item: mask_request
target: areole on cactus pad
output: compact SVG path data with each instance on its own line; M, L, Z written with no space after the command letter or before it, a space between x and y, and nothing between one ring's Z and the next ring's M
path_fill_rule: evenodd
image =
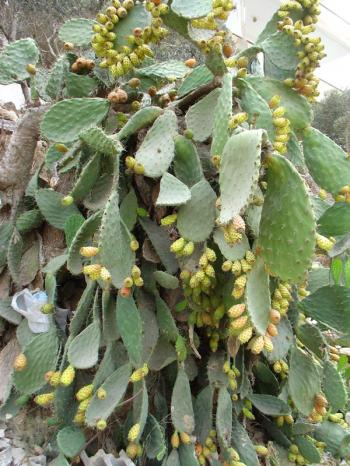
M57 464L65 464L82 451L92 438L107 439L115 452L123 449L135 465L184 466L200 465L255 466L262 464L318 464L325 450L339 460L348 458L350 429L344 417L348 404L349 363L339 347L349 344L350 286L348 262L333 262L331 280L328 265L345 240L321 235L347 232L347 222L342 216L350 199L350 161L342 149L312 127L311 105L318 95L315 70L324 55L321 39L313 35L320 11L318 0L285 1L261 34L256 46L239 52L225 23L235 7L231 0L145 0L111 0L94 20L71 19L59 31L65 50L43 83L34 70L38 58L34 43L23 40L9 46L0 54L0 82L30 78L31 87L41 99L50 103L41 123L41 137L49 143L44 167L50 178L38 171L29 184L19 216L0 226L3 262L17 287L24 287L24 262L33 256L33 231L38 239L47 224L65 237L66 251L51 259L43 270L49 306L40 311L49 313L50 331L33 336L24 321L14 318L8 299L0 301L0 317L18 326L17 338L22 351L15 361L6 409L19 395L32 395L36 403L57 419ZM156 46L172 29L202 50L201 64L192 57L158 63L153 57ZM57 310L74 283L79 295L70 310L69 319L58 327ZM253 75L260 52L264 55L263 74ZM315 200L317 182L326 201ZM65 173L71 174L69 183L59 183ZM304 155L308 172L299 170ZM58 177L58 187L45 181Z

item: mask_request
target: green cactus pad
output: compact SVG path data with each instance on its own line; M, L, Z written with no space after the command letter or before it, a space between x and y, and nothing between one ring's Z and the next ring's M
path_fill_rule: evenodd
M86 164L83 168L70 194L71 194L76 202L84 199L93 188L99 176L100 164L100 158L99 154L95 154Z
M70 216L79 214L79 211L75 205L73 204L69 206L63 206L62 203L63 195L51 189L41 189L36 192L35 199L42 214L49 223L56 228L63 230L65 226L66 222Z
M348 453L349 448L348 447L350 439L350 435L348 430L339 425L329 421L325 421L318 425L314 433L316 440L325 442L327 446L327 450L333 455L337 456L340 455L344 456L348 456L349 452Z
M268 164L268 187L265 198L260 226L260 233L259 244L262 249L262 256L271 274L279 276L283 280L301 283L307 270L311 266L315 243L315 221L305 185L299 174L289 161L282 157L277 155L270 158Z
M156 312L158 325L161 333L168 341L172 342L176 342L179 335L179 331L178 330L174 319L172 315L171 311L165 301L160 298L160 296L156 296Z
M179 452L180 463L181 465L192 466L199 466L199 463L195 452L195 448L194 444L181 444L178 450ZM177 466L176 462L173 464Z
M267 415L272 416L289 415L291 412L291 408L282 400L274 396L265 394L249 394L247 397L258 410L263 413Z
M213 418L212 414L213 408L213 389L209 384L198 394L194 402L195 426L195 433L200 443L204 444L213 426Z
M288 152L287 153L287 158L297 167L304 168L305 166L305 161L301 143L298 141L297 137L294 132L291 132L289 141L287 145Z
M242 426L237 417L233 417L232 436L232 445L239 454L240 458L240 461L250 466L259 466L260 464L253 444L248 435L246 429Z
M90 128L83 131L79 134L79 137L82 142L93 151L99 153L103 154L107 154L111 156L114 156L122 150L121 145L110 137L105 134L104 131L99 128L95 127L96 128Z
M279 95L281 98L283 106L286 107L286 116L291 122L291 124L295 130L300 130L306 127L311 123L313 116L312 111L305 97L301 96L295 91L280 81L272 79L259 77L248 77L247 81L268 103L274 95Z
M132 34L135 28L144 28L150 26L152 17L150 13L146 10L143 4L136 4L132 9L128 11L128 15L125 17L115 25L114 32L116 33L117 37L114 44L116 46L128 45L127 38Z
M132 364L136 367L140 367L142 356L143 334L143 325L139 310L138 309L133 298L124 298L118 295L117 304L117 323L124 344L128 352L129 358Z
M249 123L254 125L257 128L266 130L270 141L274 141L275 137L275 130L271 110L266 102L245 79L237 79L237 85L240 91L240 101L242 109L249 114Z
M181 207L178 212L177 225L180 235L186 239L196 242L206 241L213 230L215 223L215 218L216 214L215 207L216 195L214 191L206 180L202 180L191 188L191 200Z
M345 235L350 229L350 205L345 202L337 202L332 206L325 211L318 221L318 230L322 235L331 236Z
M112 282L115 287L120 288L123 286L124 279L131 275L131 269L135 262L135 254L130 247L131 236L121 219L118 204L118 192L114 191L107 203L102 219L100 240L99 244L100 250L101 264L106 267L112 277Z
M268 59L279 69L286 71L292 72L293 77L299 61L297 54L298 49L294 45L294 38L284 32L279 31L267 37L260 45Z
M102 297L102 320L103 326L102 335L103 341L109 343L118 340L120 337L116 316L116 298L111 294L110 290L103 290Z
M212 4L211 0L192 0L190 3L186 0L174 0L171 5L172 10L178 15L187 19L191 19L203 17L211 12Z
M290 362L290 369L288 381L289 391L291 397L298 411L306 416L310 414L314 406L314 402L315 396L321 392L321 381L319 371L312 358L305 352L293 346L291 353Z
M62 55L57 59L50 72L48 78L46 87L46 91L47 95L53 99L57 99L61 96L65 80L66 75L69 69L69 63L68 59L66 55Z
M211 150L211 155L219 155L221 156L226 143L229 137L229 129L228 125L232 112L233 99L232 98L232 75L228 73L224 75L219 97L214 111L213 126Z
M65 228L64 228L66 243L67 247L69 248L77 232L85 221L85 218L80 214L76 214L78 215L73 215L68 218L65 224Z
M213 73L204 65L198 66L185 78L178 91L178 94L180 98L201 86L207 85L213 81L214 77Z
M121 217L127 228L131 231L134 227L137 220L137 215L138 201L134 190L132 188L124 198L120 206L120 213Z
M144 166L145 170L145 175L154 178L162 176L168 169L175 155L174 138L177 128L177 119L175 113L169 110L166 110L163 115L159 116L147 134L136 154L136 160Z
M338 371L335 365L329 361L325 361L323 367L323 380L322 384L325 395L333 411L336 412L345 408L348 400L348 395L345 383L342 377Z
M221 387L219 390L218 396L216 418L216 427L217 433L221 443L226 447L229 447L231 443L232 425L232 402L231 397L226 387Z
M301 455L309 462L313 464L320 464L321 460L321 456L319 451L312 441L302 436L296 436L295 439L295 443L298 447Z
M265 270L265 265L261 257L258 257L255 262L252 269L247 276L247 280L245 296L245 300L248 312L253 325L260 334L265 335L269 320L269 314L271 307L271 303L269 283L269 277Z
M142 435L146 424L148 414L149 406L147 387L144 379L141 381L133 384L133 397L134 395L133 404L133 424L139 424L140 428L140 431L136 441L138 441Z
M42 223L43 219L43 217L38 209L34 209L25 212L18 217L16 223L16 228L20 234L26 233L34 229L39 228Z
M323 354L323 348L325 345L325 339L323 335L318 326L308 322L306 322L300 326L296 329L297 335L299 339L306 347L320 358L322 358Z
M163 229L155 223L148 219L140 219L139 221L142 227L145 231L151 242L161 261L169 273L174 274L178 269L178 264L175 256L170 250L171 242L165 230Z
M191 106L186 114L186 120L187 128L193 132L193 139L199 142L203 142L211 136L213 129L214 112L213 111L218 101L219 96L221 91L220 89L215 89L195 104Z
M28 64L36 65L39 59L39 52L34 40L30 38L25 39L21 39L7 45L0 54L0 84L10 84L15 82L24 80L29 78L30 76L26 68Z
M209 69L215 76L223 76L228 71L224 61L223 55L220 50L216 50L215 48L211 48L209 52L206 56L205 64Z
M165 466L181 466L179 454L177 450L178 449L173 449L168 457L166 461ZM193 466L192 464L191 466Z
M69 72L66 75L66 89L68 97L79 98L89 97L93 92L97 90L98 84L97 79L86 75L79 75L75 73Z
M191 191L187 186L174 176L169 173L165 173L161 178L160 187L160 191L156 203L157 206L175 206L185 204L190 200L191 196Z
M27 358L27 366L23 371L14 373L14 383L17 390L23 394L31 394L43 387L46 383L44 376L47 371L55 370L59 347L57 335L55 328L51 328L48 332L42 333L34 337L24 349L24 353Z
M263 131L259 130L249 130L230 137L225 146L222 156L219 179L221 194L221 207L219 221L224 224L228 223L234 216L240 214L241 210L245 208L252 198L254 192L258 181L260 165L260 159Z
M94 298L96 286L96 282L90 280L87 285L80 299L76 308L72 319L70 323L70 338L71 340L78 335L86 321L92 307L92 303Z
M65 22L61 27L58 34L59 39L63 42L68 42L72 43L75 47L79 47L89 45L92 37L93 31L92 32L93 25L97 23L93 20L80 18L75 18Z
M168 273L163 271L158 270L153 273L154 278L161 287L169 289L177 289L179 285L179 281L177 277Z
M42 268L42 272L44 273L48 273L55 274L61 269L66 262L68 258L68 254L63 254L53 258Z
M63 454L59 454L51 463L51 466L69 466L69 462L66 459Z
M57 435L57 444L60 450L66 457L71 458L77 456L80 452L84 448L86 440L84 434L80 429L75 427L67 426L60 430Z
M7 252L7 264L11 277L16 284L20 285L20 273L22 257L24 253L25 248L25 244L22 237L15 231L14 231L9 242Z
M141 129L153 123L164 111L164 110L159 107L152 106L148 107L145 107L136 112L128 121L125 125L119 132L117 136L119 140L127 139L133 134L137 132Z
M265 352L265 355L270 363L283 359L286 357L293 343L293 330L289 321L287 317L283 317L278 327L278 335L273 338L273 352Z
M99 399L95 393L86 412L86 423L90 426L95 426L97 421L100 419L107 419L113 412L121 401L125 393L129 383L129 378L131 374L131 364L125 364L119 368L109 376L101 386L106 391L107 395L104 400Z
M175 60L171 60L169 61L163 62L143 68L137 70L137 75L141 77L149 78L157 80L165 80L181 79L189 72L189 68L181 61Z
M320 323L322 329L330 328L342 333L346 332L349 336L350 332L350 289L342 286L323 286L307 297L299 303L299 306L306 315L311 317Z
M145 430L145 451L148 459L154 459L156 458L159 461L161 461L167 452L167 448L164 433L164 429L154 416L149 415L147 419Z
M226 259L231 261L243 259L247 250L250 250L250 247L248 239L246 235L242 233L242 240L238 243L234 245L230 245L225 241L224 236L223 230L221 228L217 228L214 232L213 238L215 242L219 248L222 254Z
M65 100L59 102L49 109L45 115L41 124L41 130L42 136L50 140L65 143L73 141L77 139L81 131L90 127L100 124L105 117L109 109L109 103L107 99L97 98L75 98Z
M94 366L98 360L98 353L101 335L99 323L94 322L88 326L78 335L72 340L68 348L68 360L76 369L87 369Z
M184 369L180 367L177 376L175 384L173 389L171 401L171 416L172 422L176 430L180 432L185 432L189 434L193 432L195 426L194 423L194 417L190 386L188 378Z
M313 128L308 128L304 133L303 143L305 162L313 178L320 187L333 194L337 194L342 187L350 184L350 162L347 158L347 154L334 142L321 132Z
M181 135L177 135L175 138L175 147L174 170L176 177L190 188L203 179L203 172L199 156L196 147L192 141Z

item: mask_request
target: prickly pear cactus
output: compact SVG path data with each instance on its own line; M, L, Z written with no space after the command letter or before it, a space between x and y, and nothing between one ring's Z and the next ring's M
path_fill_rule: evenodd
M44 176L34 176L15 215L0 228L1 266L9 269L14 291L19 291L28 253L49 227L65 238L66 250L44 262L35 286L45 282L48 301L36 312L48 322L49 330L37 335L11 310L9 298L0 302L0 316L16 329L21 352L14 362L12 385L20 395L33 396L34 402L57 417L57 464L66 464L88 444L91 449L99 431L114 450L123 449L135 465L184 466L257 466L261 464L320 464L324 450L339 460L348 459L350 428L343 416L349 408L348 394L349 362L341 347L350 341L350 277L347 257L350 222L350 162L348 156L328 138L312 128L311 103L318 98L318 80L313 73L325 53L321 39L313 34L320 13L318 0L285 1L260 36L258 44L235 54L235 43L224 24L235 7L231 0L109 0L95 20L71 19L59 30L64 50L48 76L47 85L36 86L35 65L39 58L34 41L24 39L6 47L0 56L0 83L28 80L42 100L51 101L41 122L41 137L48 142ZM203 64L190 57L184 63L172 60L158 64L153 58L154 49L172 28L203 51ZM254 77L252 61L264 53L264 73ZM62 321L62 308L73 288L78 295ZM315 183L319 185L319 200L315 196ZM70 182L60 182L68 173Z

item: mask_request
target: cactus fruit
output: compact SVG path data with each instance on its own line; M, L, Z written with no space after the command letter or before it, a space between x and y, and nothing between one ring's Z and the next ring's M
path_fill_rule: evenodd
M34 398L34 402L38 405L42 407L46 407L50 405L53 401L55 396L54 392L50 393L47 393L38 395Z
M21 353L16 357L13 365L14 369L14 370L19 372L24 370L27 366L27 357L24 355L26 354Z
M82 387L76 394L76 399L81 402L91 397L91 396L93 392L94 388L93 384L92 384Z
M67 387L73 383L75 376L75 370L73 366L71 365L69 365L62 373L60 377L60 384Z

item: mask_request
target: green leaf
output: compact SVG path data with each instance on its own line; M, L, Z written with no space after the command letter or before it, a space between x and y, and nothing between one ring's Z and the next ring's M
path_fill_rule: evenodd
M76 369L87 369L94 366L98 360L98 353L101 337L99 324L97 322L93 322L88 326L78 335L73 339L68 348L68 360Z
M235 216L239 214L241 210L245 208L252 199L257 183L259 175L261 146L262 142L263 134L262 130L249 130L230 137L225 147L222 155L219 180L221 193L221 207L219 219L221 223L226 224Z
M41 125L42 136L50 140L57 141L63 143L71 142L77 139L81 131L89 127L100 124L105 117L109 109L109 103L107 99L97 98L74 98L64 100L59 102L50 108L44 116Z
M176 177L190 188L203 179L203 172L199 156L196 147L192 141L181 135L175 135L175 147L174 170Z
M192 19L206 16L211 12L212 4L211 0L192 0L190 4L187 0L173 0L171 7L174 12L180 16L188 19Z
M77 456L84 447L86 440L83 432L79 428L67 426L60 430L57 435L57 443L60 450L63 454L69 458L73 458L73 457Z
M82 170L70 194L71 194L75 202L78 202L85 198L92 191L95 184L96 183L100 173L100 162L101 162L99 154L95 154L85 165Z
M97 421L100 419L107 419L113 412L122 399L125 393L129 383L129 378L131 374L131 364L125 364L119 368L109 376L101 386L101 388L105 390L107 394L106 398L102 400L97 397L97 392L93 396L91 402L86 412L86 423L90 426L95 426Z
M82 18L75 18L65 22L61 27L58 34L59 39L64 42L68 42L73 43L75 47L86 46L90 44L93 33L93 25L97 23L93 20Z
M291 412L291 410L287 403L280 399L274 396L265 394L249 394L247 397L258 410L267 415L272 416L289 415Z
M129 138L133 134L137 132L141 129L151 124L163 113L163 109L159 107L153 106L142 108L134 114L131 117L122 129L118 132L118 139L121 140Z
M296 130L302 129L308 126L311 122L313 116L311 108L306 99L306 98L300 95L295 91L280 81L268 78L250 76L247 81L268 103L274 95L279 95L281 98L282 104L286 109L286 116L291 122L292 127Z
M325 340L321 332L317 326L308 322L306 322L297 328L297 335L300 341L311 351L318 356L322 358L323 352L323 348L325 344Z
M67 55L61 55L56 61L50 71L46 87L46 94L53 99L57 99L61 96L64 84L66 74L68 73L70 65Z
M66 85L67 97L81 98L88 97L95 91L97 90L98 86L98 82L96 78L91 77L87 75L80 75L70 72L66 72Z
M343 235L349 232L350 228L350 205L346 202L337 202L325 211L318 221L318 230L322 235L331 236L338 236Z
M195 68L184 80L181 85L178 91L178 94L180 98L191 92L199 87L203 86L212 82L214 78L213 73L204 65L200 65Z
M314 400L316 395L320 393L321 389L321 382L318 369L310 356L305 352L295 347L293 347L291 352L289 377L288 378L288 383L290 395L297 409L306 416L310 414L314 406Z
M349 335L350 321L350 289L340 286L325 286L318 289L299 303L299 306L306 315L311 317L319 322L323 328L329 328L334 329L342 333L346 330Z
M0 84L10 84L18 81L22 81L31 77L26 68L28 64L36 65L39 59L39 51L34 40L30 38L22 39L8 44L2 51L0 55Z
M333 411L336 412L342 409L344 409L347 403L348 399L347 389L346 388L345 383L337 369L330 361L325 361L323 368L324 369L323 376L323 390L328 401Z
M265 265L261 257L258 257L255 262L252 269L247 276L247 280L245 296L245 300L248 312L253 325L258 332L263 335L266 333L266 330L269 323L269 315L271 307L271 301L269 283L269 276L265 270Z
M143 325L139 310L137 308L135 302L132 297L124 298L122 296L118 296L117 301L117 321L119 330L124 344L128 352L129 358L131 362L135 367L140 367L142 356L143 332Z
M29 394L29 395L43 387L46 383L44 376L49 370L55 370L58 353L58 342L56 330L53 327L50 331L34 336L25 348L24 353L27 358L27 367L22 371L14 373L14 383L17 390L24 394Z
M216 211L215 207L216 195L209 182L204 179L191 188L191 199L183 206L178 210L177 227L181 236L188 240L196 242L205 241L210 235L213 230L215 223Z
M107 203L103 214L101 228L101 233L99 241L101 264L107 268L111 275L113 285L117 288L121 288L126 277L130 277L132 267L135 262L135 254L130 247L131 236L121 219L119 208L119 200L117 191L113 191Z
M236 449L239 454L241 463L243 462L249 466L259 466L260 464L257 456L255 450L254 446L249 437L245 428L241 424L236 417L233 418L232 437L232 446Z
M177 130L177 119L175 113L169 110L166 110L163 115L158 117L144 139L135 156L137 161L145 167L145 175L154 178L162 176L168 169L175 155L174 137Z
M190 386L188 378L184 369L180 367L178 370L177 378L173 389L171 401L171 416L172 422L176 430L180 432L185 432L189 434L193 432L195 426L194 423L194 416Z
M311 175L317 184L324 189L332 194L336 195L342 187L349 184L350 174L350 162L347 158L347 154L334 142L328 137L319 131L313 128L307 128L304 132L303 144L305 161Z
M214 111L212 136L211 155L222 155L225 145L229 138L229 128L228 124L231 117L233 104L232 93L232 75L228 73L224 75L222 82L222 86L218 100Z
M297 54L298 49L294 45L294 38L287 34L283 31L278 31L273 34L267 37L260 45L264 52L268 60L269 60L279 69L285 70L291 72L293 77L299 61Z
M64 230L67 219L73 215L78 215L79 211L75 205L73 204L69 206L63 206L62 203L63 195L51 189L39 189L36 193L35 199L40 210L42 214L50 225L61 230Z
M193 132L193 139L198 142L203 142L211 136L213 128L213 124L214 114L213 109L216 105L221 91L220 89L216 88L203 98L195 104L189 108L185 116L187 128Z
M160 186L160 191L156 203L157 206L175 206L185 204L190 200L191 196L190 190L187 186L174 176L169 173L164 173L161 179Z
M156 64L147 67L141 68L137 70L136 74L141 77L145 77L155 79L166 79L170 80L183 78L189 71L189 68L185 65L183 61L175 60L171 60L164 62L160 62Z
M219 390L217 405L216 420L216 427L218 436L220 440L225 447L229 446L231 442L232 428L232 402L231 397L226 387L221 387Z
M111 294L110 290L103 290L102 297L102 311L103 333L103 337L104 341L111 342L115 341L120 338L119 330L118 328L116 316L116 298Z
M66 240L67 247L70 247L71 244L76 235L76 234L84 223L85 219L81 214L76 214L78 215L73 215L68 218L65 224L65 228L64 228Z
M123 221L130 232L134 227L137 220L137 213L138 201L134 189L131 188L129 192L123 199L120 206L120 214Z
M104 154L112 156L116 156L122 150L121 146L119 142L112 139L111 137L107 136L103 130L97 127L92 127L94 128L89 128L83 131L79 134L79 139L92 151L100 154Z
M259 243L262 249L262 255L270 273L278 276L283 280L301 283L307 270L311 266L315 244L315 221L307 191L304 182L296 170L287 159L278 155L270 158L268 165L268 186L262 212Z

